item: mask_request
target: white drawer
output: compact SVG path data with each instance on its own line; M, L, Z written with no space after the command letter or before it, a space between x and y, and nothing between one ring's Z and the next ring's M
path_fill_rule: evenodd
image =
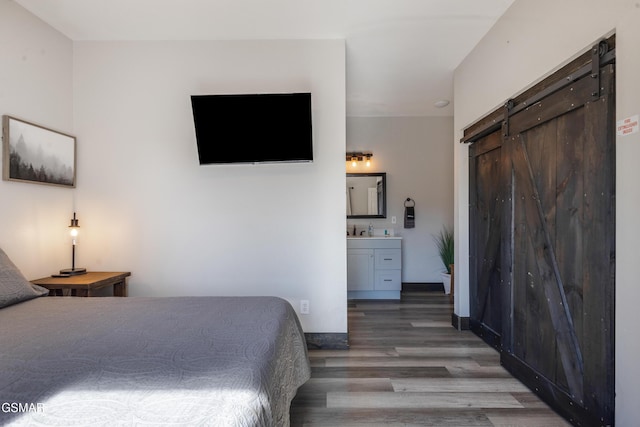
M401 245L402 239L393 237L387 238L351 237L347 237L347 249L374 249L378 248L383 249L400 249Z
M401 269L401 249L375 249L375 269Z
M375 276L375 290L401 290L401 270L392 270L386 271L382 270L380 271L376 271Z

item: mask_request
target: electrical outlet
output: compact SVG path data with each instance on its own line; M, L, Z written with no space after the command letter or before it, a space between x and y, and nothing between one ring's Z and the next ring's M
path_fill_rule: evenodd
M396 224L397 223L397 219L396 216L392 216L391 219L392 224Z
M309 300L301 300L300 303L300 313L303 314L309 314L310 310L309 305Z

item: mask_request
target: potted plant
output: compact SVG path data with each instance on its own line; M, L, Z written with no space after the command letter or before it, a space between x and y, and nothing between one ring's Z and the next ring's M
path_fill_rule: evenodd
M444 226L438 235L434 236L434 240L436 244L440 258L445 267L446 273L442 273L444 290L445 290L445 294L450 294L451 290L451 277L454 261L454 235L452 230Z

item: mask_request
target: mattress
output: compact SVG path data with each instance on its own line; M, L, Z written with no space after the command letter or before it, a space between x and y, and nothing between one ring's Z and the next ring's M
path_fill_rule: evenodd
M305 341L298 319L289 302L272 297L79 298L69 297L41 297L0 309L0 424L47 426L109 426L130 425L289 426L289 405L297 390L311 375Z

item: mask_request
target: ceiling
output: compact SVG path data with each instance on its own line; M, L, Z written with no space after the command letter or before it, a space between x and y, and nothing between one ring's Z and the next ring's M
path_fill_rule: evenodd
M54 0L14 0L74 41L87 40L241 40L264 39L346 39L347 116L452 116L453 105L437 109L434 102L453 99L453 71L515 0Z

